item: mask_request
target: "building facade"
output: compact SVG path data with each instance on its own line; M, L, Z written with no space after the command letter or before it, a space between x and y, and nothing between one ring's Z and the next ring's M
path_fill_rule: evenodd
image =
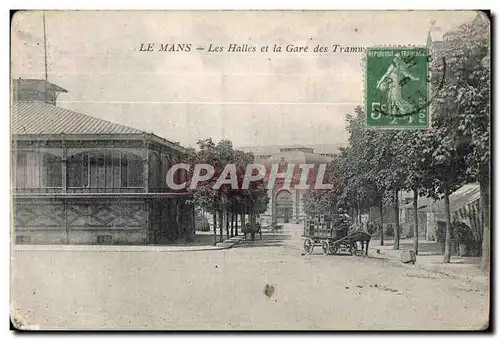
M190 237L194 232L194 207L188 203L187 193L172 191L166 187L166 174L169 168L186 154L187 150L177 144L146 132L106 121L56 106L57 95L68 91L41 80L19 80L14 80L11 127L12 158L13 232L17 243L42 244L147 244L162 243ZM175 180L180 183L185 175L178 170Z
M265 147L256 149L248 148L244 149L244 151L254 152L256 159L256 163L266 166L268 176L273 165L278 167L278 173L287 173L289 165L294 165L293 171L290 171L290 186L285 186L285 179L281 178L277 178L272 189L268 190L269 200L268 206L266 212L260 216L261 223L268 225L275 223L302 223L306 217L304 210L303 197L307 189L301 189L297 188L302 174L301 164L309 164L315 166L309 171L308 185L314 184L319 166L322 164L326 165L332 158L316 153L312 147L299 145L290 145L292 146L270 147ZM332 146L325 154L331 155L336 154ZM277 148L276 152L268 154ZM269 179L267 175L266 182L266 186Z

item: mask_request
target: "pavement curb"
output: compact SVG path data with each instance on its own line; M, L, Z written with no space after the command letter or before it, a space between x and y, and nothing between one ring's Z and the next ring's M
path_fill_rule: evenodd
M410 266L416 268L422 269L428 271L432 271L430 267L429 269L429 264L425 264L419 263L418 258L419 254L417 257L416 262L412 264L410 263L406 263L402 262L400 257L403 250L394 250L394 252L398 251L398 254L390 254L386 252L384 252L378 248L371 248L371 250L375 251L378 255L382 255L382 257L386 258L386 259L404 266ZM443 272L445 275L450 276L447 272ZM455 276L455 274L452 275Z
M177 250L176 246L140 245L112 245L108 246L86 245L17 245L11 246L11 252L21 251L30 251L71 252L185 252L208 251L215 251L229 249L240 243L243 238L238 236L223 241L215 245L205 246L178 246Z
M223 241L216 244L215 247L219 250L229 249L240 243L242 239L242 237L238 236L236 236Z
M384 249L370 247L370 249L380 254L384 254L391 257L398 259L398 256L395 255L393 256L382 250ZM442 254L437 252L421 252L417 255L418 257L423 256L442 256ZM395 252L397 251L398 252L404 251L409 249L401 249L399 250L391 250Z
M392 262L393 261L401 265L406 266L417 268L431 272L441 274L452 278L459 279L465 279L469 278L469 274L460 275L454 272L448 272L447 270L443 270L443 268L435 268L443 263L439 263L419 262L418 258L421 256L429 256L433 255L442 256L442 254L429 253L421 254L417 255L417 261L413 264L405 263L401 262L400 253L405 250L393 250L399 254L391 254L384 252L378 248L370 248L370 249L388 260Z

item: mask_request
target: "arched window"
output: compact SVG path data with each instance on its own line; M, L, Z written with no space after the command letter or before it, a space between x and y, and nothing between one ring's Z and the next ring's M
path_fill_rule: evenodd
M15 181L15 188L34 189L62 188L62 175L61 158L51 154L44 153L33 151L18 151L16 154Z
M67 172L69 189L85 189L91 191L111 192L120 190L126 188L130 189L134 188L138 189L143 187L143 159L137 156L129 153L108 150L106 151L95 151L73 155L68 160L68 165Z

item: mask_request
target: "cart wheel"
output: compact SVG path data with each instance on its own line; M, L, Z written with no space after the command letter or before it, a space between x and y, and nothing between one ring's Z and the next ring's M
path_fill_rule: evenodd
M337 244L334 244L330 245L330 249L329 247L330 253L331 255L335 255L338 251L339 249L339 245Z
M325 255L329 255L330 251L329 246L329 244L327 240L325 240L322 242L322 246L323 254Z
M314 248L314 244L312 240L308 238L307 237L304 241L304 251L308 254L312 254Z

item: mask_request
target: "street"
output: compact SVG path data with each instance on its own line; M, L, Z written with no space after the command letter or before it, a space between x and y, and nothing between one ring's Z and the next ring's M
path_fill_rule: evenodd
M215 251L160 252L156 251L132 252L101 251L97 252L53 251L13 251L11 282L12 312L15 320L26 328L55 329L132 329L151 330L190 329L219 330L223 329L308 330L368 330L389 329L410 330L479 329L487 326L489 307L488 286L380 258L344 255L324 256L318 246L312 255L302 255L302 226L287 224L282 234L264 234L262 240L244 242L232 249Z

